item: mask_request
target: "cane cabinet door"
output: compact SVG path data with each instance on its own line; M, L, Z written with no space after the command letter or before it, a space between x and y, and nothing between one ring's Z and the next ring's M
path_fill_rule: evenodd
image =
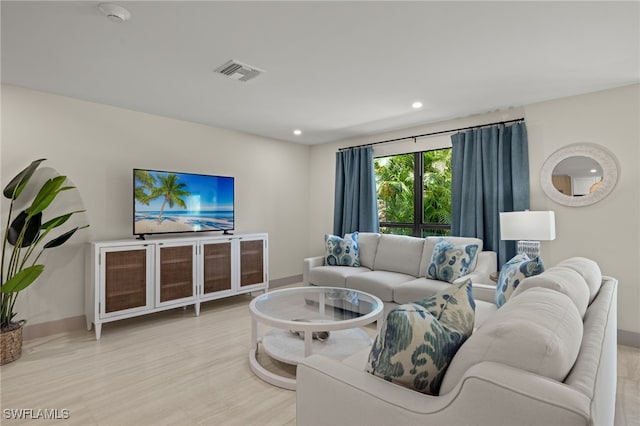
M240 287L243 288L263 284L267 282L267 266L266 262L267 242L266 238L258 238L254 239L242 239L239 241L240 261Z
M162 242L157 244L156 255L156 285L155 306L161 306L169 305L196 299L196 253L197 241L186 242L182 241L177 243L167 242Z
M202 296L206 297L212 295L230 292L233 290L233 270L232 266L233 260L233 240L228 239L224 240L216 240L204 241L201 246L202 254Z
M150 289L153 277L152 269L153 259L153 245L140 245L138 246L115 247L101 248L100 253L100 304L99 311L101 317L115 316L137 311L144 311L150 309L153 305Z

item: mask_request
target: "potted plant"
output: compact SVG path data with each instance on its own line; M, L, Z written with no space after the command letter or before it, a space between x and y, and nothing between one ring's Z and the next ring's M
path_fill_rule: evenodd
M44 265L37 262L45 250L60 246L70 239L77 230L88 226L76 227L60 235L45 242L51 231L66 223L71 216L84 210L70 212L53 218L42 224L43 214L60 192L75 188L71 186L63 186L67 176L58 176L47 180L42 186L25 209L13 217L14 204L18 199L38 167L45 159L35 160L11 180L3 191L3 195L11 201L3 235L0 273L0 366L20 358L22 345L22 327L25 320L16 321L15 303L20 292L33 283L43 273Z

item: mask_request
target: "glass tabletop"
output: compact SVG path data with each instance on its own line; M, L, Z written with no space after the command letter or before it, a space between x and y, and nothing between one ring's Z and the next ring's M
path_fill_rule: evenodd
M364 292L351 289L328 287L307 286L309 287L297 287L271 291L255 298L250 305L252 313L260 318L285 322L314 323L322 322L327 323L362 319L379 315L383 309L383 304L379 298Z

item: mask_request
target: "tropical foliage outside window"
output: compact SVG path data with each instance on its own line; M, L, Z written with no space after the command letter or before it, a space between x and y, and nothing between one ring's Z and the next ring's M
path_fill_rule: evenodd
M451 209L451 148L374 158L378 199L378 209L381 232L386 233L417 236L442 235L450 235Z

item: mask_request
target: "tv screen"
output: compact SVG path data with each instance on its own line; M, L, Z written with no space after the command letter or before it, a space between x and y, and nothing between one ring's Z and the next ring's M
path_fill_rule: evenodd
M134 202L133 229L134 235L142 235L166 233L217 231L228 231L234 229L234 178L230 177L139 169L133 169Z

